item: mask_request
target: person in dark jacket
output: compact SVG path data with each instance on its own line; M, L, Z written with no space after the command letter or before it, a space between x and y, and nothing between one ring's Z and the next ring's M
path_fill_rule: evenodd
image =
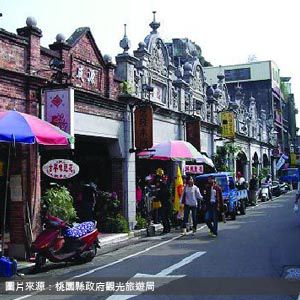
M95 183L91 181L86 181L82 186L82 193L81 214L81 220L82 222L95 220L95 216L94 212L95 208L97 193L97 187Z
M253 173L252 177L249 182L249 196L250 204L252 205L256 205L257 203L257 197L258 185L258 181L257 177L255 173Z
M216 183L214 176L209 176L208 178L208 182L204 189L203 194L205 210L205 221L210 231L210 235L214 236L215 238L218 234L218 222L219 214L223 212L223 208L224 204L223 200L222 191L221 187Z
M163 228L163 233L169 233L171 228L170 223L170 218L169 218L171 206L170 199L170 193L168 189L167 185L162 179L158 178L156 180L156 197L161 203L161 209L160 209Z

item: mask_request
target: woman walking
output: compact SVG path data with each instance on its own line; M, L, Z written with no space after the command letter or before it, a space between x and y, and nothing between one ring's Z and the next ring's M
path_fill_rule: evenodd
M184 189L181 201L182 204L184 204L184 216L182 226L183 234L186 234L186 225L188 222L190 211L192 212L193 228L193 233L195 233L197 228L197 211L199 201L197 200L202 200L203 198L198 187L194 185L194 181L192 176L188 176L186 180L187 180L187 184Z

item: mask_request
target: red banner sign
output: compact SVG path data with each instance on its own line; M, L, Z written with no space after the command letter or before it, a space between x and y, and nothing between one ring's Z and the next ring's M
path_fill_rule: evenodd
M45 174L50 177L56 179L68 179L78 174L79 172L79 167L77 164L70 160L60 159L55 159L49 161L44 165L42 169Z
M153 145L153 110L151 105L147 105L143 106L137 107L134 113L135 119L135 147L140 150L144 149L148 149L152 147Z
M203 165L186 165L185 168L185 172L191 174L202 174L204 173L204 169Z

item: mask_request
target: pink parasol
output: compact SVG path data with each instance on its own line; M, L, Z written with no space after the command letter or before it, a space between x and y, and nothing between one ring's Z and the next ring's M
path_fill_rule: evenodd
M198 159L203 156L193 145L188 142L179 140L170 141L164 142L157 144L150 149L138 153L138 158L144 158L158 160L164 160L187 161L192 161Z

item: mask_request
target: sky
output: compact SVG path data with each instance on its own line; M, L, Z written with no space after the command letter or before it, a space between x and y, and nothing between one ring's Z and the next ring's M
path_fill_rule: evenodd
M10 32L16 33L16 29L25 26L26 17L32 16L36 19L37 25L43 32L41 43L45 47L54 42L57 34L62 32L67 39L78 27L90 27L91 31L102 54L108 54L113 57L122 52L118 44L124 33L123 24L127 23L127 35L131 41L131 54L137 47L139 42L143 40L150 31L149 24L152 20L152 11L157 11L156 19L162 24L158 31L164 41L169 41L173 38L188 38L195 42L201 47L203 56L215 66L246 63L250 55L255 55L258 60L274 60L279 67L281 76L292 77L292 91L295 95L296 104L300 111L300 71L299 64L300 44L299 35L300 21L298 5L298 0L276 0L270 1L256 0L127 0L7 0L0 0L0 11L3 15L0 19L0 27ZM300 128L300 114L297 114L297 124Z

